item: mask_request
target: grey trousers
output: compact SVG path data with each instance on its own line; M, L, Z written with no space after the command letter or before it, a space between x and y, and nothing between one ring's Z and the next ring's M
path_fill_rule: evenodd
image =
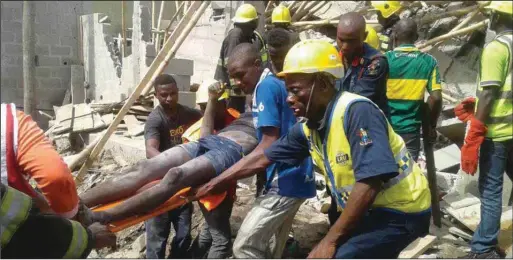
M243 222L235 240L233 250L233 254L235 258L281 258L295 214L306 199L286 197L278 195L271 195L267 194L257 198L253 207L247 215Z
M192 258L198 258L221 259L229 257L231 254L232 245L231 240L231 232L230 219L234 200L231 198L226 198L220 205L211 211L208 211L202 204L198 202L199 205L205 219L205 222L197 238L193 243L191 250Z

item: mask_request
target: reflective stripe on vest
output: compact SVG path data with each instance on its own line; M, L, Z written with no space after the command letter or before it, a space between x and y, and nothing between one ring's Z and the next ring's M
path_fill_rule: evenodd
M368 102L378 107L368 99L348 92L342 92L338 97L329 113L324 140L321 141L318 131L309 129L303 122L303 131L308 140L310 153L314 161L328 178L332 190L337 202L339 208L343 209L355 183L351 154L351 148L345 132L345 122L347 108L354 102ZM387 121L389 137L388 141L398 167L398 175L384 183L381 191L374 201L373 207L380 207L389 208L408 213L420 212L429 208L431 199L427 180L416 163L413 162L401 137L395 133Z
M513 136L513 98L512 83L513 75L512 77L513 51L513 36L511 32L505 32L507 33L502 33L496 36L495 40L508 48L508 66L505 78L500 82L489 82L490 85L500 85L500 91L497 97L494 101L490 114L486 122L488 129L486 136L497 141L510 140ZM481 82L480 87L477 91L477 96L479 97L483 87L487 85L487 82Z
M78 222L71 220L70 221L72 225L73 235L73 236L67 251L63 258L67 259L72 258L80 258L86 249L88 244L88 235L86 229Z
M7 186L7 191L2 199L2 202L0 207L1 239L1 247L4 248L10 241L12 237L20 226L27 218L31 208L32 204L32 199L27 195L17 190Z
M18 190L32 197L36 195L35 191L30 185L28 181L29 178L18 170L17 159L18 137L18 121L16 115L16 109L15 105L11 103L12 104L1 104L1 146L1 182Z
M390 38L387 36L383 34L379 34L380 45L380 49L383 53L384 52L388 51Z
M268 60L268 56L266 44L262 36L256 31L254 31L255 34L259 41L260 41L261 45L260 51L262 62L266 62Z

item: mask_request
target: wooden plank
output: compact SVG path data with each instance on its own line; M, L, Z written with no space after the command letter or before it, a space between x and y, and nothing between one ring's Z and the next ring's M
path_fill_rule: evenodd
M155 79L164 69L168 61L175 56L176 52L195 25L210 3L210 1L194 1L186 14L182 19L172 35L179 34L176 41L171 39L174 37L169 37L150 66L147 72L130 96L114 119L114 120L93 150L79 171L76 178L76 185L80 185L83 180L88 169L103 149L108 140L130 108L139 97L144 88L151 88L151 87Z
M477 204L481 203L480 202L479 198L469 193L467 193L463 195L458 194L454 195L448 195L443 198L443 200L447 202L451 208L456 210L462 208L470 206Z
M467 240L471 240L472 239L472 235L456 227L450 227L449 229L449 233Z
M436 236L428 235L422 238L418 238L410 244L400 253L398 258L409 258L409 259L413 258L417 258L428 249L431 247L436 240Z

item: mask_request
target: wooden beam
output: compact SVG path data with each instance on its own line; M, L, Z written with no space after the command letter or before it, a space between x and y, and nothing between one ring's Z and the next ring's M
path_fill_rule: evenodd
M98 143L94 148L84 164L82 166L76 178L77 187L82 182L89 168L100 153L111 135L112 135L134 102L136 101L143 89L152 85L155 79L164 69L167 65L170 59L174 57L178 49L195 25L210 3L210 1L194 1L186 14L182 19L176 30L173 33L179 34L176 40L168 39L150 66L147 72L118 113Z
M327 4L330 2L328 1L322 1L311 10L309 11L307 15L298 20L300 21L304 21L308 19L313 16L313 15Z
M422 44L417 45L417 48L422 49L428 46L433 44L444 40L462 35L468 34L469 33L483 28L487 26L487 25L489 21L488 19L472 25L456 31L450 32L446 34L439 36L429 40Z
M163 11L165 7L165 2L167 1L161 1L161 2L158 19L157 22L157 30L161 30L160 29L163 13ZM158 34L156 35L155 48L156 52L158 52L160 48L160 34Z
M126 32L125 13L125 0L122 0L121 3L121 18L122 22L121 27L122 30L121 35L122 36L121 49L122 57L125 57L126 53L126 46L127 48L126 39Z
M305 5L305 6L302 10L295 13L293 17L292 16L292 21L297 21L304 17L304 16L308 14L308 13L315 5L319 4L319 1L312 1Z
M489 2L485 2L487 3L483 3L476 5L467 7L454 10L438 14L437 14L426 16L421 19L417 22L420 26L426 24L428 24L441 19L449 17L457 17L465 15L473 11L483 7L489 4Z

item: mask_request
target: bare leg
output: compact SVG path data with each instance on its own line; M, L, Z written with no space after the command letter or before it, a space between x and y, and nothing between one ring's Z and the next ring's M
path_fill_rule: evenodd
M147 160L144 160L124 171L121 176L118 176L108 180L96 186L80 195L81 199L87 207L91 207L112 202L121 199L131 196L136 193L136 191L149 182L160 179L171 169L191 160L189 155L182 147L174 147L169 149L157 156Z
M122 203L112 208L105 211L102 215L100 221L105 222L111 222L135 215L143 214L156 208L167 200L180 190L186 187L195 187L205 183L217 175L210 161L205 156L201 156L187 162L181 166L170 169L160 183L151 188L128 199Z

